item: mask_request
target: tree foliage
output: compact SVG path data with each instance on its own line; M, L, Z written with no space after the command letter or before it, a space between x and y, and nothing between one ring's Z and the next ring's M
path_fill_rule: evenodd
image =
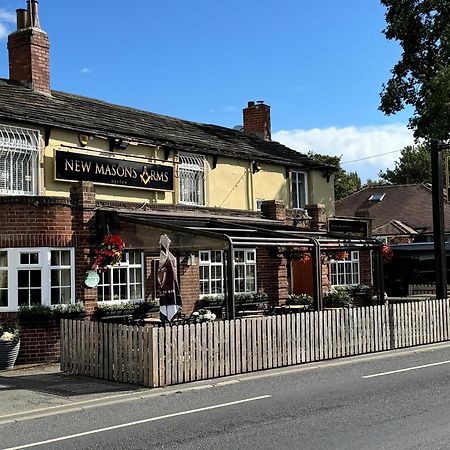
M336 167L337 171L335 173L334 184L335 200L338 200L347 196L361 188L361 180L356 172L351 172L347 173L341 166L341 157L336 156L322 155L311 152L309 152L309 156L319 161Z
M389 115L394 114L402 110L407 106L411 106L414 111L409 123L417 138L445 140L450 139L450 0L380 0L387 9L386 16L387 25L384 31L385 36L389 39L398 41L403 50L402 55L392 71L392 76L382 89L380 110Z
M427 183L431 183L431 157L428 148L424 145L418 145L416 146L406 146L401 152L399 160L395 162L395 166L393 170L387 168L385 172L380 171L378 175L381 179L381 180L390 184L411 184L427 182Z

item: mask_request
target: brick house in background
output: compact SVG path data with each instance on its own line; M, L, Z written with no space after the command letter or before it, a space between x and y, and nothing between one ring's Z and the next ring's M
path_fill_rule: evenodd
M393 251L393 258L385 267L385 277L386 291L389 296L405 296L421 289L416 285L435 285L435 263L434 258L433 235L432 194L431 186L427 184L412 184L410 185L390 185L369 187L354 193L347 197L336 202L336 215L341 216L357 216L371 221L372 235L381 241L390 245ZM450 204L444 200L444 222L447 239L450 232ZM447 248L447 260L449 260L450 248Z
M29 1L27 10L17 9L17 29L8 39L10 78L0 80L0 303L0 319L13 320L19 306L35 304L54 305L82 300L91 314L99 303L142 302L153 300L158 296L155 279L161 234L167 234L178 263L183 312L190 314L203 296L225 297L227 316L233 318L235 295L265 290L273 304L282 304L289 293L312 293L319 308L323 290L338 284L373 284L374 258L379 262L379 246L364 233L355 239L350 225L346 233L334 235L329 222L334 213L334 168L308 157L271 140L270 107L262 102L249 102L243 113L243 131L186 121L107 103L50 89L49 44L47 35L40 27L36 1ZM93 254L102 238L109 233L121 234L126 245L122 262L101 272L98 286L90 289L85 283L86 273L95 269ZM347 250L348 258L343 261L322 261L321 252ZM309 263L301 263L292 255L308 251L313 257ZM34 359L50 357L58 350L54 348Z

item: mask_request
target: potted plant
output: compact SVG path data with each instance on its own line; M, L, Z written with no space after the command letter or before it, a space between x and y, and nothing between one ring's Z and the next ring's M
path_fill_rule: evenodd
M129 316L133 316L136 310L139 306L139 303L127 302L120 303L98 303L95 312L95 317L99 319L106 317Z
M14 324L5 324L0 325L0 370L12 369L14 365L18 355L20 347L20 341L19 328Z
M219 296L207 295L209 296L204 296L200 298L198 302L199 306L206 307L206 308L211 307L218 307L222 306L224 301L223 297Z
M191 316L191 320L195 323L199 323L210 322L214 321L216 318L216 314L212 313L210 310L202 308L202 309L193 312Z
M99 245L95 252L96 257L94 265L97 270L106 271L107 266L119 264L122 258L122 253L125 247L125 244L121 236L117 234L115 235L108 234L104 237L102 241Z
M86 313L85 306L83 302L77 302L73 304L64 304L56 305L53 309L54 316L58 319L83 319L86 317Z

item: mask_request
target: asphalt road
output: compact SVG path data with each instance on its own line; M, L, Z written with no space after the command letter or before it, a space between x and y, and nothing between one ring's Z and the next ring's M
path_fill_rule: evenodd
M216 385L193 389L183 385L179 393L92 407L79 411L70 412L0 425L0 448L85 449L146 449L150 448L219 449L450 449L450 344L391 354L353 358L287 370L277 370L215 381Z

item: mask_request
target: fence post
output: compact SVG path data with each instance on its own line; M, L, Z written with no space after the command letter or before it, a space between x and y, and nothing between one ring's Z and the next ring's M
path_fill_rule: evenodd
M389 304L388 311L389 315L388 328L389 326L390 348L391 350L397 348L396 333L396 319L395 315L394 306L393 304Z

